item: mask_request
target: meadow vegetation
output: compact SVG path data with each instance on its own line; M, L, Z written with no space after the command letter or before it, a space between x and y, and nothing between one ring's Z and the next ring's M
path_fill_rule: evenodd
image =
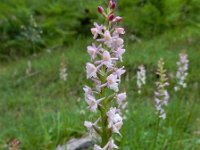
M54 149L59 144L65 143L72 137L79 137L83 135L87 132L83 125L85 120L92 120L95 116L90 113L86 109L82 88L87 82L85 72L85 63L90 59L86 51L86 47L92 42L90 33L90 29L93 21L101 20L103 18L98 17L96 7L103 1L79 0L76 2L73 0L62 0L58 1L40 0L29 1L21 0L17 1L13 0L3 0L0 4L0 93L0 146L2 150L7 150L13 140L20 141L20 149L39 150ZM200 54L200 47L199 43L200 37L200 19L198 14L200 3L198 0L166 0L162 1L156 0L143 1L135 0L119 0L118 12L124 19L122 25L126 30L125 44L126 52L122 62L127 71L124 77L128 100L129 101L127 118L122 129L122 136L117 143L121 149L128 150L136 149L140 150L157 149L161 150L165 149L172 150L196 150L200 149L200 91L200 62L199 58ZM159 133L156 127L157 121L157 117L154 104L154 92L156 88L155 82L159 79L156 73L157 62L161 57L164 59L170 84L168 88L170 97L167 109L167 119L160 122ZM179 53L183 51L186 52L189 58L189 74L186 81L188 85L186 89L175 92L173 87L176 85L175 76L177 69L176 63L179 59ZM142 93L138 95L136 83L136 74L138 66L143 64L145 66L147 77L146 85L142 88ZM60 80L59 74L62 60L66 63L67 71L67 81ZM155 145L155 135L158 135L157 141Z

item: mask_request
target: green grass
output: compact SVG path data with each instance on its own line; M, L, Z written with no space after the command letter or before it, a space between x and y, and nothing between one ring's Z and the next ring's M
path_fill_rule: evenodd
M86 119L92 120L94 117L90 112L86 111L86 105L84 101L82 88L87 82L85 75L85 64L89 58L85 50L87 45L91 43L91 39L79 37L66 47L57 47L50 53L45 51L35 56L4 64L1 64L0 71L0 93L1 97L0 102L0 146L10 143L14 139L20 140L22 149L37 150L55 149L56 145L63 143L72 137L78 137L86 133L83 123ZM127 70L125 83L128 95L129 107L129 112L123 126L121 138L118 143L122 149L127 150L137 149L142 150L151 149L155 140L157 118L155 114L154 103L154 95L156 76L155 77L156 64L159 58L163 57L166 62L165 66L168 72L170 84L169 88L170 96L170 103L167 112L167 119L161 123L158 135L158 140L155 149L182 150L195 150L200 149L199 121L200 97L199 89L200 77L200 60L199 29L194 27L190 27L180 30L173 30L151 39L135 43L127 38L126 43L126 53L123 62ZM189 66L188 87L180 93L173 92L174 80L174 75L176 71L176 63L178 60L178 55L183 49L188 53L190 61ZM144 87L142 96L137 95L136 82L136 76L137 65L144 64L147 69L147 85ZM68 70L68 80L64 84L59 78L59 71L62 54L64 54ZM32 60L32 70L31 75L25 75L28 60ZM85 110L87 114L81 114L79 110Z

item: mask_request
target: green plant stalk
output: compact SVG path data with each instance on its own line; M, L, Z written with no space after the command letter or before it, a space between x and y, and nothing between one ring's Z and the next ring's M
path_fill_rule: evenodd
M102 111L101 111L102 125L102 135L101 133L102 144L101 144L103 148L105 145L106 145L110 137L108 134L108 127L107 129L108 123L106 113L106 111L104 110Z
M158 119L156 125L156 133L154 141L153 148L151 149L155 149L157 144L158 134L160 130L160 117L159 116L160 112L158 115Z
M109 139L111 136L111 132L109 128L108 127L108 121L107 114L106 113L108 108L107 106L112 100L111 101L109 97L105 99L101 102L101 107L99 107L99 109L101 113L101 124L102 128L101 133L101 146L103 147L108 143ZM102 83L105 83L106 81L107 71L106 73L106 68L103 67L102 69L103 73L103 76L100 78ZM104 14L106 27L109 31L111 25L109 21L107 20L107 16L108 15ZM101 98L106 97L106 88L104 88L106 87L102 88L102 91L100 96ZM107 12L107 14L110 14L110 10L108 7ZM112 97L111 99L113 99Z
M100 137L101 135L101 141L102 139L101 144L103 148L107 143L108 142L111 135L109 134L108 123L107 118L107 114L106 114L108 107L107 109L108 101L107 103L107 98L105 98L101 103L100 107L99 108L99 109L101 113L101 126L102 128L101 133ZM106 69L104 68L102 69L103 71L104 72L102 77L100 78L103 84L106 80ZM101 92L100 97L106 97L106 89L107 88L103 87Z

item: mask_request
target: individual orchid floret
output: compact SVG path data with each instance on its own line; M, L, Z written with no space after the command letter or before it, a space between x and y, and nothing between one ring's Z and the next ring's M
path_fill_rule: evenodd
M95 21L94 25L95 27L91 29L92 35L93 33L93 38L96 39L97 38L100 33L101 35L103 28L104 30L104 26L102 25L98 25Z
M117 145L115 144L113 139L111 137L108 143L108 149L111 150L115 149L119 149Z
M98 100L96 100L94 96L88 95L85 100L89 106L87 107L91 110L89 111L96 112L98 106L101 101L105 99L103 98L102 98Z
M122 49L124 45L123 46L124 40L121 38L113 38L112 45L111 43L111 48L113 52L117 50L118 48Z
M158 69L157 73L159 77L159 81L157 82L156 83L157 87L157 91L155 93L155 106L158 114L160 118L165 119L166 117L166 113L164 107L168 105L169 96L168 92L166 88L169 84L168 85L166 74L166 70L164 68L164 63L163 59L160 59L158 63Z
M120 130L123 124L123 120L121 116L120 116L118 112L117 114L117 110L116 107L114 108L109 108L111 109L107 112L108 120L108 127L111 128L114 133L116 133L120 134L119 130Z
M118 92L119 88L118 87L119 78L118 80L117 75L110 74L107 78L107 87L115 91L116 92Z
M109 68L113 65L112 62L112 60L109 52L108 51L104 51L103 53L103 57L102 61L103 59L103 64Z
M141 89L142 85L145 85L146 83L146 71L144 66L142 65L138 67L137 76L137 81L138 93L140 94L141 93Z
M91 131L93 128L93 123L89 121L85 121L84 124L84 125L87 129Z
M116 98L117 100L118 105L121 106L126 99L127 96L125 92L123 93L117 94Z
M85 98L90 97L88 96L93 96L93 92L91 88L87 86L86 85L83 89L85 93Z
M87 128L90 133L91 134L96 132L96 131L99 127L97 125L100 120L100 118L99 118L93 123L89 121L86 121L84 122L84 126Z
M118 147L114 142L114 141L111 137L110 139L106 145L102 148L98 145L95 144L94 146L94 150L109 150L118 149Z
M181 86L183 88L186 88L187 84L185 81L188 75L188 64L189 62L187 54L183 53L180 53L180 59L177 63L178 69L176 74L177 84L174 88L176 92L177 91L180 90Z
M119 58L122 63L122 56L125 52L125 50L126 49L118 48L115 53L116 58Z
M103 65L104 65L108 68L110 68L114 65L113 62L114 61L118 59L116 58L111 58L111 56L109 52L108 51L104 51L102 55L102 60L98 61L96 61L97 64L101 64L98 66L98 68L102 66Z
M113 73L115 76L116 74L119 80L120 83L121 81L121 77L126 71L125 69L124 71L124 66L121 68L115 68Z
M97 68L91 63L87 63L86 66L87 78L92 78L92 77L96 78L97 76Z
M116 28L114 32L113 31L113 36L119 37L120 34L125 34L125 32L124 28Z
M111 31L106 30L103 35L103 38L97 40L97 41L102 42L108 47L110 48L112 43L112 38L110 32Z
M94 60L101 49L101 45L100 44L97 48L95 44L92 44L92 46L89 46L87 47L87 51L91 58L91 60Z

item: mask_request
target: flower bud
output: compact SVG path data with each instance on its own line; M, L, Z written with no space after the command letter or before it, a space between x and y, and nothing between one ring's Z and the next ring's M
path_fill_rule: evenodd
M113 21L113 20L115 16L112 14L110 15L109 15L108 19L109 21Z
M115 9L116 7L116 3L111 0L110 3L110 7L111 9Z
M101 15L102 14L104 10L103 7L99 6L98 7L98 11Z
M121 22L122 21L122 17L117 16L115 19L116 22Z

